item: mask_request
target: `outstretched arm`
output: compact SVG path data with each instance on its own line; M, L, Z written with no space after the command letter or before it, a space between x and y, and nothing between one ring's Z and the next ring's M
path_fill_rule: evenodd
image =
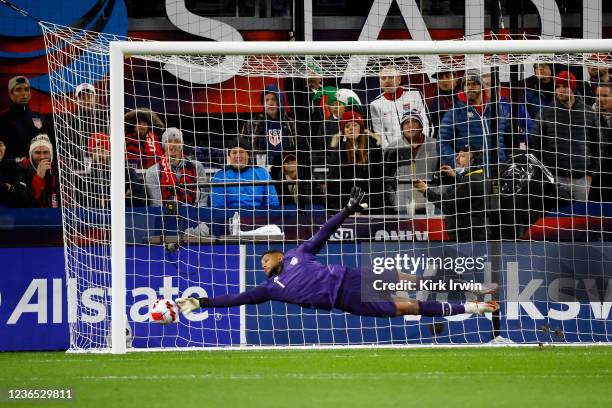
M337 214L327 221L315 235L301 245L302 250L309 253L314 254L318 253L327 241L342 224L347 217L356 212L367 208L367 204L361 202L365 194L359 187L353 187L351 190L351 197L348 204Z
M226 307L231 307L249 304L258 304L266 301L271 300L266 287L261 285L254 288L238 294L233 294L223 295L211 298L206 297L198 298L193 297L181 298L177 298L175 301L180 310L184 314L189 314L194 310L199 308Z

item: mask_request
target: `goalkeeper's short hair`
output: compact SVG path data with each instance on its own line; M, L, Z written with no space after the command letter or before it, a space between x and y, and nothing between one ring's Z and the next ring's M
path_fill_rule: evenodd
M278 253L279 254L284 255L284 252L278 249L270 249L268 250L267 250L261 254L261 257L265 256L265 255Z

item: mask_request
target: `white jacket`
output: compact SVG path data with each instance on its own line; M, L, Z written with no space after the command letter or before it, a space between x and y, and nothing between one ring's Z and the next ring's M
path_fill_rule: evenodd
M382 138L382 146L384 150L390 145L401 139L401 132L400 121L404 112L411 109L419 111L423 122L423 134L426 136L431 136L430 125L427 108L419 89L413 88L399 87L395 95L383 93L371 102L370 107L370 115L372 122L372 130L376 133L380 134Z

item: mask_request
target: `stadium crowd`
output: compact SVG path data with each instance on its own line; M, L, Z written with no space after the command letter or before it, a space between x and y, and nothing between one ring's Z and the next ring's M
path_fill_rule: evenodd
M379 72L380 95L364 104L367 95L329 83L313 68L309 72L306 106L298 106L276 85L267 85L261 92L261 112L254 112L239 125L239 135L225 135L222 162L201 163L186 144L182 129L167 126L156 112L139 107L125 114L126 172L126 204L130 206L161 206L177 204L227 209L267 209L291 206L305 208L315 205L332 211L342 208L355 184L367 192L368 214L406 214L410 216L443 216L451 238L463 241L486 239L491 193L498 190L519 156L527 156L526 162L541 165L540 183L546 170L554 177L557 195L579 201L612 201L612 179L604 173L612 164L610 129L612 125L612 80L608 71L608 55L592 55L587 79L581 81L577 70L542 61L533 65L534 75L516 83L492 87L492 74L471 70L464 71L444 70L431 75L437 82L411 86L411 76L403 76L393 64L382 65ZM84 83L74 88L74 110L56 118L55 126L70 143L62 145L59 157L52 122L29 108L31 93L28 77L19 75L8 80L9 108L0 114L0 207L56 208L63 204L106 209L109 205L109 131L94 84ZM59 165L71 169L65 176L75 191L60 194ZM512 207L521 207L514 193ZM545 194L543 187L528 194ZM540 215L547 207L535 210Z

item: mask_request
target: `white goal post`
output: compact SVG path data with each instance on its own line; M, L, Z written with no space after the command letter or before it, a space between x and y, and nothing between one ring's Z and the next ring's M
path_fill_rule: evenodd
M112 326L112 353L121 354L126 352L125 335L127 322L124 318L126 289L125 276L125 190L124 157L125 153L124 130L124 60L127 56L140 55L210 55L215 56L268 55L292 56L303 55L315 56L320 55L371 55L400 56L408 53L412 55L488 55L511 54L560 54L612 52L612 39L593 40L587 39L559 40L551 40L441 41L420 41L282 42L143 42L118 41L110 43L110 111L111 133L111 224L112 256L112 316L122 316L118 318L111 318Z

